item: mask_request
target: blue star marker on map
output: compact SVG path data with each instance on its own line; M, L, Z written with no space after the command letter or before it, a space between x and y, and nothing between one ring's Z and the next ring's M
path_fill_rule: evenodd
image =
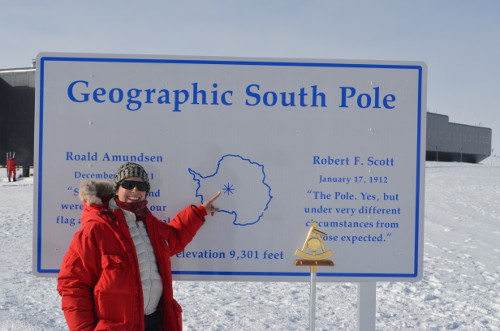
M228 183L225 186L224 184L223 190L222 188L223 193L228 195L233 194L234 194L234 189L235 191L234 185L232 185Z
M196 171L190 168L188 170L197 184L196 197L200 197L201 203L213 196L213 192L220 191L224 194L218 198L217 204L221 209L218 211L233 215L233 225L247 226L260 222L272 199L271 188L266 182L266 173L263 165L239 155L228 154L221 157L217 163L215 171L208 175L203 175Z

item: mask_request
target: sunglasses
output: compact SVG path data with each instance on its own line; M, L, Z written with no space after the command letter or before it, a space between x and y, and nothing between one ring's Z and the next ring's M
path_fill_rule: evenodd
M148 187L148 186L146 182L142 182L129 180L125 180L120 183L120 185L121 187L128 190L133 190L135 186L139 191L147 191Z

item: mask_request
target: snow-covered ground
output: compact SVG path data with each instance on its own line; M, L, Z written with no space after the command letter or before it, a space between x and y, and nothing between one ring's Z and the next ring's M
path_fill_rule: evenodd
M490 165L488 161L481 165L436 163L426 163L426 184L424 270L423 280L415 283L377 283L377 330L500 330L500 167ZM62 312L54 278L39 278L32 275L32 206L33 182L31 178L22 179L14 183L8 183L3 171L0 175L0 330L67 330ZM308 330L309 288L307 283L221 282L175 282L176 297L184 309L184 330ZM317 283L316 330L357 330L357 283Z

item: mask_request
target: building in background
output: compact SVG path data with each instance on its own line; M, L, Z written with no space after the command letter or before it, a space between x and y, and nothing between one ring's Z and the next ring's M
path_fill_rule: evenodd
M5 166L8 153L15 153L15 158L18 166L23 167L23 176L29 176L29 167L33 165L34 143L34 116L35 94L35 61L32 67L27 68L7 69L0 69L0 165Z
M492 129L483 127L467 125L449 122L448 116L434 113L427 112L426 149L426 161L433 161L458 162L478 163L490 156L492 149Z
M0 69L0 164L6 165L8 152L15 152L17 164L23 167L23 176L34 162L34 116L35 94L35 76L36 68L34 60L31 68ZM427 112L426 151L426 160L431 161L460 162L478 163L491 155L492 129L483 127L467 125L449 122L449 116Z

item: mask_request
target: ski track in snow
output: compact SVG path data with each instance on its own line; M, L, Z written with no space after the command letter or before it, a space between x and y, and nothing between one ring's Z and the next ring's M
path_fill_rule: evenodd
M500 206L499 202L500 182L500 167L462 164L426 163L424 276L421 282L377 282L377 330L500 330ZM0 178L0 303L0 330L67 330L57 291L55 278L42 278L32 275L33 182L31 178L8 184L4 174ZM309 283L254 282L183 282L174 283L175 296L184 308L184 330L307 330L309 326ZM357 330L357 283L317 283L316 330Z

